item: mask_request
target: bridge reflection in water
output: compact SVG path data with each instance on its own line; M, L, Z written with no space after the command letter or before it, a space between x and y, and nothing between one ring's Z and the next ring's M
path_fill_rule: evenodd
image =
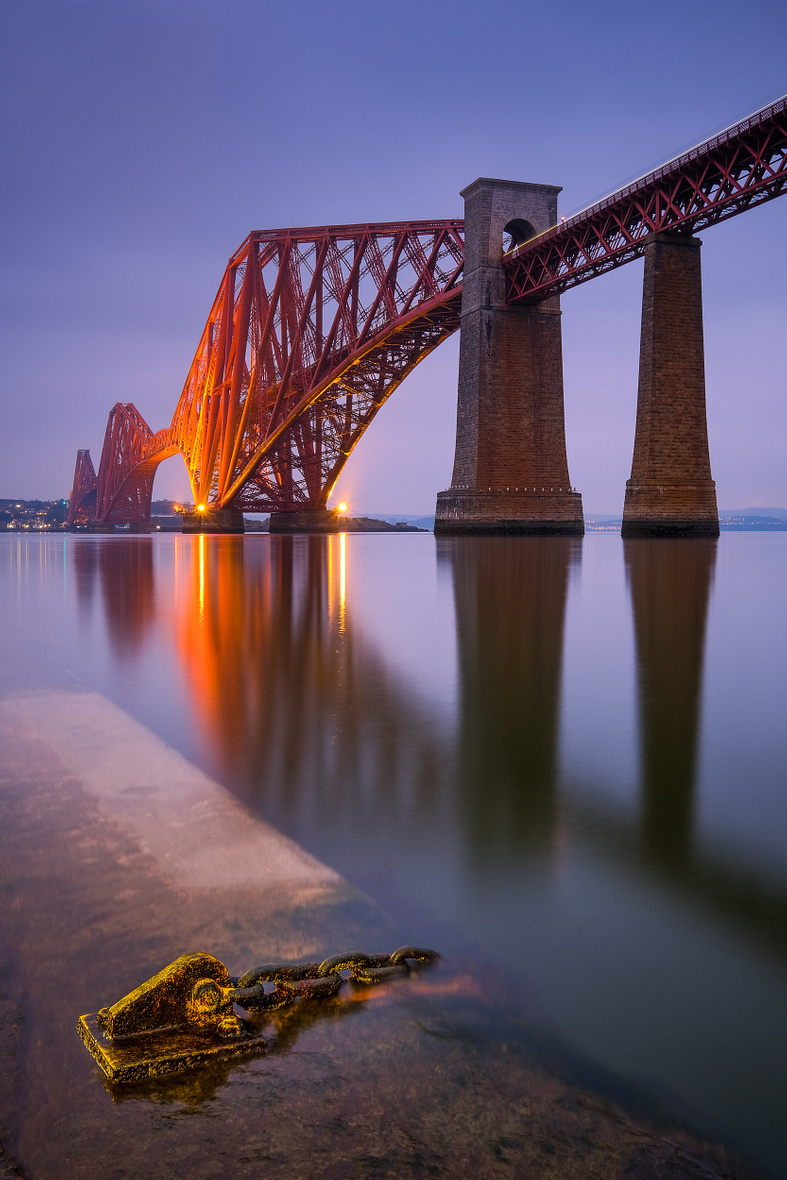
M570 566L579 560L581 544L573 538L497 539L444 538L438 541L438 560L453 576L460 672L459 715L455 732L441 723L392 671L355 621L347 597L347 538L275 536L256 546L237 538L199 538L190 550L190 605L178 615L179 646L220 777L231 781L276 822L299 813L299 833L333 830L344 849L346 836L364 861L393 855L408 860L418 848L438 862L444 835L453 829L472 862L519 860L523 849L548 851L553 839L557 805L559 712L564 622Z
M97 540L89 537L81 538L71 549L78 610L85 620L91 614L95 596L96 582L100 579L104 610L109 637L118 658L133 657L139 653L149 633L157 611L154 569L153 538L148 535L130 538Z
M430 724L430 719L392 675L382 658L353 624L346 600L346 539L343 535L298 537L280 535L248 541L240 537L196 537L185 563L189 589L177 619L178 645L220 778L231 782L275 821L298 814L307 829L331 828L393 834L393 829L413 833L432 815L445 777L443 741Z
M80 610L89 607L96 579L100 580L107 628L117 656L125 660L139 651L154 622L169 617L212 770L265 816L378 894L393 863L399 901L408 876L447 899L438 877L444 873L452 888L467 869L474 883L509 872L518 875L559 854L566 839L591 848L619 872L654 875L685 903L736 929L779 958L787 958L787 890L782 880L695 836L694 822L705 630L717 546L707 540L626 541L625 556L635 632L640 708L640 802L611 802L600 782L563 783L559 764L561 685L566 607L571 571L580 569L582 541L572 538L443 538L436 540L438 564L452 575L456 619L459 683L456 725L447 724L390 664L353 616L348 568L354 542L344 536L200 537L175 540L175 596L158 585L152 538L81 540L71 548Z
M703 540L415 537L251 536L17 538L1 547L8 606L30 622L29 680L75 669L83 686L107 694L243 798L246 805L363 888L413 937L448 953L510 968L521 996L536 995L553 1026L580 1053L626 1076L645 1076L754 1150L766 1143L771 1159L787 1159L780 1085L787 1048L783 1011L787 993L787 883L782 844L761 831L779 809L777 771L763 784L782 752L783 733L740 741L752 787L743 801L739 766L720 776L709 750L723 744L720 723L745 697L723 665L779 634L777 593L745 643L728 647L729 618L749 620L746 590L785 557L778 538L725 538L718 546ZM614 693L631 697L629 634L633 634L639 705L639 757L624 748L616 763L607 752L621 738ZM752 651L746 675L779 686L772 656ZM703 687L705 637L716 578L709 647L723 683ZM592 628L608 624L609 661L583 621L590 602ZM742 581L730 558L742 551L760 565ZM39 588L46 598L57 634L40 626ZM594 599L598 588L621 597L622 613Z

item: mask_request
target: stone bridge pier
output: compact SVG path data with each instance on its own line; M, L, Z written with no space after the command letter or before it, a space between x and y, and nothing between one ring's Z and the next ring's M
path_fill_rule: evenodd
M645 247L645 260L636 429L631 477L627 483L622 531L623 537L692 536L718 537L719 527L715 485L711 475L706 418L700 250L702 242L688 234L652 234Z
M463 191L465 206L465 258L462 301L456 453L451 489L438 494L435 527L436 534L580 535L584 532L581 496L571 489L565 443L561 320L559 296L534 305L509 307L506 300L506 279L502 264L504 232L515 242L524 241L556 224L558 187L528 183L480 178Z

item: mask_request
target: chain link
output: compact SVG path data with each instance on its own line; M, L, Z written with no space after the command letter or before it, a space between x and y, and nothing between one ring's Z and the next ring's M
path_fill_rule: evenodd
M230 995L233 1002L250 1012L275 1010L300 999L312 999L325 998L336 993L343 982L342 971L349 970L353 981L367 985L381 984L391 979L408 975L411 970L409 959L418 964L430 964L439 958L439 954L429 949L403 945L389 954L368 954L358 951L330 956L321 962L265 964L251 969L233 982L234 986ZM266 992L264 983L274 983L274 989Z

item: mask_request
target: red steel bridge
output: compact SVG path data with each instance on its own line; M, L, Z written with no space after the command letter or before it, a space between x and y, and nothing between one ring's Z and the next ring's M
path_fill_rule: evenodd
M170 425L154 433L132 403L117 403L110 413L97 475L87 450L78 451L69 522L148 522L157 464L178 452L184 456L197 506L274 513L324 509L345 462L382 404L419 362L460 326L465 223L456 219L253 232L230 258ZM546 232L514 245L503 258L509 305L537 303L642 255L653 233L690 234L783 194L787 185L787 96Z

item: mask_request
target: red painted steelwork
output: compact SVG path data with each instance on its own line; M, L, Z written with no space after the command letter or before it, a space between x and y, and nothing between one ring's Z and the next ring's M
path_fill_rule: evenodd
M783 194L787 188L787 96L548 231L512 250L503 261L507 272L509 303L537 302L642 255L646 237L655 232L679 232L692 233Z
M189 470L195 502L259 512L323 508L349 454L385 400L417 364L459 326L464 249L462 221L450 220L252 232L229 262L169 429L154 435L132 404L117 404L110 414L99 471L96 519L110 521L148 520L153 478L158 462L180 450Z
M158 464L164 459L177 453L177 447L170 444L167 431L162 431L155 435L132 403L117 403L110 412L106 430L97 480L96 520L116 522L139 522L149 520L153 481Z
M158 463L179 451L185 458L196 503L249 511L293 511L323 508L347 458L385 400L420 361L459 327L464 256L464 222L449 220L273 230L252 233L230 259L169 429L154 434L131 403L118 404L111 410L97 481L87 452L79 452L69 515L71 522L90 514L91 479L95 480L95 520L138 522L149 520L153 478ZM510 304L540 301L641 255L648 235L665 231L690 233L787 192L787 98L782 99L572 218L511 251L504 259Z
M73 484L70 496L67 524L83 523L96 518L97 480L89 450L78 450L77 454Z

